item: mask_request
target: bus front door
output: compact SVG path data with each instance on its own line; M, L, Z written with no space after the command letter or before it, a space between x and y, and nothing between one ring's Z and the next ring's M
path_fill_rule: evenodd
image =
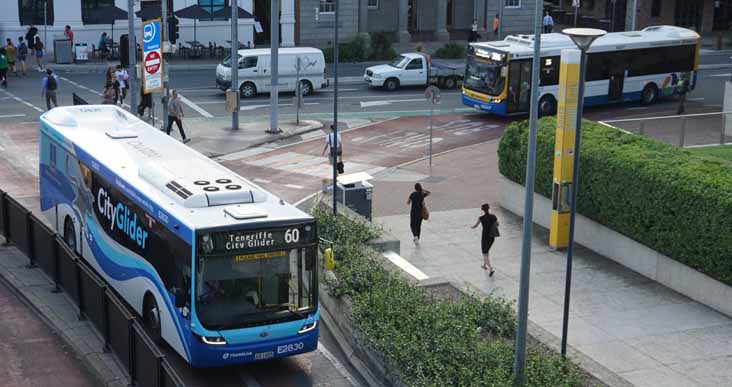
M625 68L614 63L610 66L609 83L608 98L610 102L622 101L623 97L624 80L625 76Z
M509 75L509 83L507 109L507 113L519 113L528 112L530 107L531 89L532 60L515 60L510 62Z

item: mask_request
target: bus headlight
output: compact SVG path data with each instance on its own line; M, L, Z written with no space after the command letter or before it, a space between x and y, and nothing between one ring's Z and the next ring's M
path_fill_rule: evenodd
M211 345L225 345L227 344L225 340L221 337L214 337L198 336L198 337L204 344Z
M313 321L304 325L303 326L298 332L300 334L306 333L310 331L311 331L317 327L317 321Z

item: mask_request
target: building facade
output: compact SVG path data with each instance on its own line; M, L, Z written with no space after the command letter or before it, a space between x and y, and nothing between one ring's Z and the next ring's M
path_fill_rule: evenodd
M359 33L382 32L394 33L400 41L432 41L465 40L468 36L474 19L478 23L480 36L486 39L493 38L492 29L492 19L498 12L500 2L504 2L504 34L530 33L533 29L533 22L536 0L339 0L339 35L344 41ZM298 9L297 41L302 45L325 46L332 44L333 37L335 0L296 0L299 4Z

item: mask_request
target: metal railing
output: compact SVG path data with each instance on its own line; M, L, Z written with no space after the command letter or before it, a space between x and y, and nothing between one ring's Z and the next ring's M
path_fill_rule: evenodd
M29 258L28 269L39 268L49 276L55 284L55 292L64 291L76 303L80 320L89 320L104 340L104 351L113 351L129 373L132 384L144 387L164 387L185 386L182 380L175 372L156 344L146 333L140 321L126 304L86 262L67 246L60 236L8 194L0 190L0 233L8 244L13 244Z
M651 137L666 143L680 147L724 145L732 142L732 112L714 112L710 113L703 113L654 117L643 117L601 121L601 123L615 127L626 132Z

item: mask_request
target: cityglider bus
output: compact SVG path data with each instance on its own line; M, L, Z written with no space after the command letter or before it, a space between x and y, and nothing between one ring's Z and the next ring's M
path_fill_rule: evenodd
M40 121L40 198L42 210L70 247L80 254L141 317L155 339L162 339L194 367L208 367L250 362L293 355L315 350L318 342L319 320L316 223L312 217L117 107L108 105L86 105L56 108L42 115Z
M596 40L589 50L586 74L585 106L639 100L644 104L653 104L659 97L672 96L676 91L675 86L681 76L687 79L692 90L695 85L699 61L700 36L695 31L673 26L656 26L637 31L610 33ZM503 41L473 43L469 46L462 96L463 103L470 107L502 116L514 114L528 113L530 105L534 35L529 35L507 36ZM577 48L569 37L560 33L550 33L541 35L541 55L539 115L551 115L556 113L561 49Z

